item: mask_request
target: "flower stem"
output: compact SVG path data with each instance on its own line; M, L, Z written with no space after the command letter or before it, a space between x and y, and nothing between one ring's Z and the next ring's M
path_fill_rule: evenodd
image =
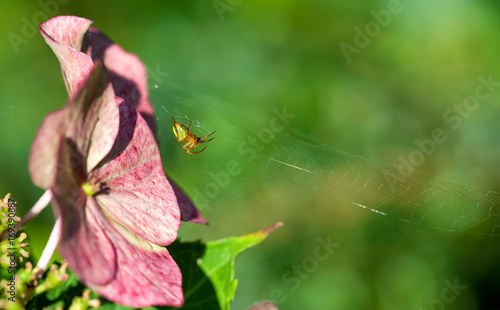
M52 191L48 188L44 193L30 210L23 216L21 220L18 224L20 229L21 228L29 222L39 214L50 202L52 198Z
M59 215L56 219L56 221L45 248L44 249L41 256L36 268L39 269L37 273L40 273L40 277L47 267L50 260L58 244L61 237L62 225L61 216Z

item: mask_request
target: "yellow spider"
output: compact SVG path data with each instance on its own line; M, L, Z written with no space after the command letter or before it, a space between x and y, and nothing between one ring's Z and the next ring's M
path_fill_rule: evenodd
M187 152L187 153L191 155L200 153L205 150L207 146L201 150L196 152L190 152L195 148L202 143L206 143L214 139L214 137L208 140L203 140L215 133L215 131L203 137L198 137L191 132L189 130L192 122L189 123L188 127L180 123L176 123L175 119L172 116L173 131L177 139L177 141L185 143L183 147Z

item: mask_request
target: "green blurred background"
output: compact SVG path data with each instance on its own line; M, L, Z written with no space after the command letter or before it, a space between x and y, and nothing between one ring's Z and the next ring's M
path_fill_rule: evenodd
M183 240L209 240L256 231L280 221L285 224L263 243L239 256L235 266L239 283L232 309L244 309L258 300L273 299L281 309L499 309L500 275L498 237L500 233L499 131L499 85L481 89L483 97L466 115L455 111L475 94L481 78L500 81L499 5L493 1L317 1L150 1L1 1L0 6L0 69L0 194L10 192L18 202L20 215L30 208L43 192L31 183L26 167L31 141L45 114L63 106L67 96L57 60L34 25L56 15L76 15L87 18L125 49L138 55L149 69L150 97L156 109L161 152L166 173L195 198L210 226L184 224L179 233ZM439 127L447 137L414 167L419 172L401 180L399 191L388 190L387 172L394 176L401 161L420 149L415 141L428 141ZM216 130L215 138L200 155L188 156L172 134L170 120L173 115L182 124L193 120L192 132L201 136ZM36 256L41 253L53 225L52 211L48 208L27 227ZM272 132L276 110L294 115L279 132ZM334 242L339 246L329 253L322 249L320 240ZM341 50L348 43L355 52L348 55Z

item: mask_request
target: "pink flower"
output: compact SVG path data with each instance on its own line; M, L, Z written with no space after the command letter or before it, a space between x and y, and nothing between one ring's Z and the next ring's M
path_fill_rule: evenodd
M134 307L157 305L181 306L183 301L181 272L164 246L175 240L181 219L201 223L206 222L179 188L173 188L165 176L154 134L153 109L148 99L146 70L136 56L126 52L95 29L89 29L91 21L73 16L60 16L41 24L40 31L60 61L69 98L63 109L50 113L44 120L37 133L30 152L29 169L32 180L37 186L52 190L54 213L62 221L62 237L59 244L59 252L83 283L111 301Z
M124 50L120 46L113 42L97 29L90 26L92 21L74 16L57 16L40 25L40 30L46 42L52 49L60 62L65 83L70 99L81 86L90 72L96 60L102 60L109 71L109 78L116 96L120 97L137 110L146 121L154 134L156 127L153 116L154 110L149 100L146 68L137 56ZM193 223L208 224L188 198L175 183L171 181L181 212L181 220ZM52 152L46 152L42 154L36 154L38 165L37 169L48 170L54 167L45 164L52 160L56 148L52 147ZM45 176L38 180L33 180L35 184L43 188L49 188L48 184L50 179L50 173L45 172ZM56 143L52 140L43 142Z

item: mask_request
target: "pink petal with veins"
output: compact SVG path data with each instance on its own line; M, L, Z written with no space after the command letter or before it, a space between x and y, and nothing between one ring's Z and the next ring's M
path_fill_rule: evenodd
M90 72L93 66L93 62L91 58L80 51L83 37L92 22L86 19L80 18L73 16L60 16L51 19L44 23L40 24L39 28L47 44L51 47L61 64L62 71L68 93L71 97L81 86Z
M28 165L31 177L35 185L46 189L53 186L56 169L57 154L60 142L54 138L60 134L75 141L78 151L85 155L87 162L87 169L91 169L108 154L114 144L119 128L119 115L117 103L121 100L114 97L112 88L108 84L108 74L102 63L98 63L85 83L71 101L62 109L51 113L45 118L36 135L31 147ZM107 117L98 117L102 114Z
M85 193L80 187L83 176L83 165L80 154L75 149L70 139L64 139L60 144L58 155L58 160L56 184L52 189L53 193L53 198L52 202L56 216L61 215L62 225L62 238L59 245L59 252L62 257L67 260L71 268L83 282L104 285L115 277L116 265L116 256L114 247L105 233L106 227L102 212L93 197L87 197Z
M101 295L111 301L132 307L141 308L153 305L168 305L176 307L180 307L183 303L182 280L182 275L180 270L173 259L165 248L147 242L127 231L127 229L119 225L106 225L109 239L112 240L117 252L117 263L116 278L104 286L88 285Z
M126 51L107 37L107 36L94 27L90 27L88 31L88 36L89 46L86 52L95 61L101 58L110 72L110 79L116 95L122 98L129 104L135 108L147 122L153 132L157 131L153 116L154 110L149 99L149 93L147 81L147 71L145 66L139 58L135 55Z
M102 212L93 197L87 197L85 204L85 194L81 199L73 201L60 203L57 202L57 197L54 197L53 202L62 211L63 237L59 245L59 253L64 259L68 261L70 267L84 284L103 285L107 283L116 277L116 256L115 249L111 241L106 234L108 227L104 226L107 222L103 218ZM68 214L69 204L80 209L74 211L72 214Z
M88 172L95 168L100 161L110 152L116 142L116 138L119 132L119 109L118 105L124 101L118 97L113 97L113 93L111 87L108 88L100 99L102 101L102 105L96 109L97 114L93 115L96 119L91 119L87 129L83 131L90 136L88 138L89 144L87 149L83 150L87 156L87 163L86 170Z
M99 205L115 220L136 234L150 242L161 245L168 245L175 239L180 225L180 213L176 197L172 188L164 174L158 148L153 135L144 119L139 115L137 111L124 102L120 106L120 129L113 148L103 161L103 164L89 174L90 179L95 178L100 182L104 182L109 189L108 194L95 196Z
M74 16L57 16L43 23L39 26L43 33L47 34L56 42L60 43L60 44L69 46L79 51L82 49L82 44L84 36L92 22L87 19Z
M28 169L32 180L35 185L45 189L51 188L54 184L57 171L56 168L57 156L60 143L62 138L58 138L57 134L62 128L62 118L64 114L63 110L58 110L47 115L43 121L36 134L30 149L28 164Z

